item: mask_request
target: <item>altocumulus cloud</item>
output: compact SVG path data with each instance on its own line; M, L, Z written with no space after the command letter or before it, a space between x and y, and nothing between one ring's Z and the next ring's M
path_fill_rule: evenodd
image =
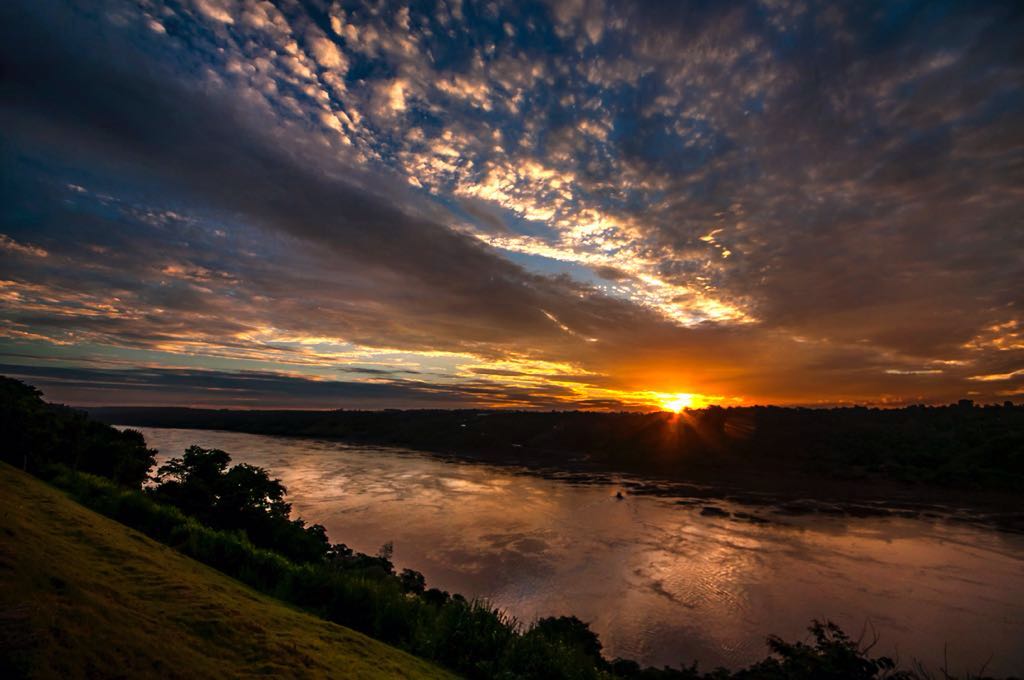
M3 232L3 350L61 397L114 402L118 385L137 392L143 364L152 386L181 400L316 405L524 405L643 406L648 392L688 391L754 401L808 402L945 400L971 393L992 399L1020 393L1024 360L1022 203L1024 62L1015 38L1024 23L1016 4L881 3L852 9L829 3L530 3L368 7L355 3L178 2L84 3L47 0L5 3L2 12ZM86 375L104 386L102 394L81 392ZM72 380L49 364L88 372Z

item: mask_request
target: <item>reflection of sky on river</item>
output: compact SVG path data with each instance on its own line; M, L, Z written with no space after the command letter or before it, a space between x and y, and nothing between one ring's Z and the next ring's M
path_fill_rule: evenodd
M145 428L146 439L164 455L178 455L190 443L223 448L236 460L267 467L286 484L296 512L327 527L331 539L372 554L384 541L394 541L396 565L422 570L431 586L487 597L522 620L553 614L575 613L599 631L607 652L657 664L701 660L702 667L743 664L765 655L764 634L798 638L811 618L832 618L856 636L868 622L883 636L877 649L939 666L946 641L952 671L976 670L993 654L989 673L1024 671L1024 589L1024 538L960 525L900 519L784 518L785 524L755 525L699 515L699 507L680 506L669 499L633 495L617 502L613 485L574 485L490 466L445 462L420 453L233 433Z

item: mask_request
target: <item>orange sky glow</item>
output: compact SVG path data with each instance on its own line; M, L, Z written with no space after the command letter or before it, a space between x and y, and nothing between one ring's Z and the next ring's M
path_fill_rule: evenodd
M399 3L387 9L331 1L318 11L251 0L112 3L108 11L86 12L58 0L17 9L18 29L5 44L4 142L0 154L0 373L25 379L54 399L75 404L199 405L232 408L500 408L676 411L713 405L877 405L1024 400L1024 219L1021 63L1009 57L1020 38L1001 9L936 18L946 29L925 36L916 22L832 3L706 3L552 2L490 4L476 12L444 1L429 11Z

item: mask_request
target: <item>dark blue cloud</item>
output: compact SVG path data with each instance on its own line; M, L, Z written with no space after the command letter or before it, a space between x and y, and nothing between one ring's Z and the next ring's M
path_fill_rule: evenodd
M160 368L111 369L10 364L0 364L0 374L16 377L37 387L46 394L61 395L60 399L82 406L111 404L128 405L206 405L321 408L328 403L339 408L464 408L487 404L507 404L530 408L547 408L577 404L564 401L565 389L529 390L498 386L492 383L468 381L455 384L416 382L396 379L380 382L321 380L257 371L237 372ZM621 407L621 402L609 400L610 404Z
M1016 390L1016 378L980 380L1023 364L1021 186L1024 181L1024 16L1019 3L631 2L470 3L238 2L175 0L134 4L41 0L0 7L0 83L3 315L12 352L55 342L267 362L266 372L312 358L301 348L329 337L339 363L354 363L354 349L457 352L493 361L563 362L622 391L667 388L792 401L824 389L834 398L937 398L980 389L994 397ZM599 403L601 396L582 392L562 397ZM447 366L450 382L474 372Z

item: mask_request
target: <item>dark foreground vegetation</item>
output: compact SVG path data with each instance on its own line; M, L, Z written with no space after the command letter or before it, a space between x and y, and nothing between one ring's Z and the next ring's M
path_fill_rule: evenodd
M445 680L455 676L424 660L252 590L240 582L78 504L57 489L0 462L0 678L73 679L187 680L268 677L279 678L358 678L362 680Z
M678 415L666 413L525 412L497 411L240 411L175 408L100 408L89 411L95 418L114 424L227 430L270 435L310 436L384 445L396 445L496 462L512 462L558 468L644 473L696 481L714 481L726 470L732 478L741 473L761 484L784 483L795 473L845 479L871 479L910 482L949 488L1017 493L1024 491L1024 406L1004 405L978 406L966 400L956 405L939 407L810 409L767 407L707 408Z
M646 670L630 660L603 658L601 643L587 625L574 617L546 618L525 626L485 603L427 587L423 576L409 569L396 574L387 545L375 557L354 552L342 544L331 544L322 527L291 518L283 487L260 468L231 464L225 452L192 447L159 469L152 485L141 488L146 475L124 471L148 470L154 459L140 436L89 423L80 413L44 403L36 390L14 380L0 378L0 438L19 447L4 446L2 459L48 480L82 504L135 529L262 592L383 641L471 678L601 678L702 679L904 678L927 677L924 673L897 669L892 659L876 658L831 623L813 623L810 642L789 643L770 636L768 658L736 673L721 669L705 672L691 666ZM76 443L75 437L88 437L87 444Z

